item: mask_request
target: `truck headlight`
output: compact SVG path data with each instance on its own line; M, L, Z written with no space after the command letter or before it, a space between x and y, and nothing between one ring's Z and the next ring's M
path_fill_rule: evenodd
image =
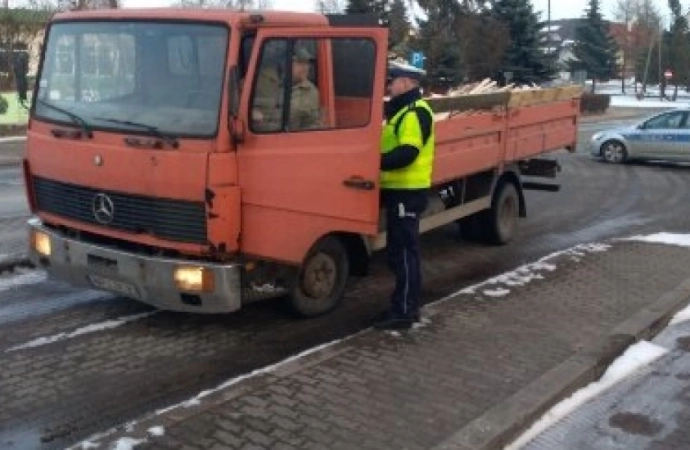
M50 256L52 252L51 243L49 235L43 232L39 231L33 231L32 233L31 244L34 250L41 255L46 257Z
M174 281L179 290L185 291L204 292L208 292L213 291L215 287L214 274L212 270L199 266L178 266L174 272Z

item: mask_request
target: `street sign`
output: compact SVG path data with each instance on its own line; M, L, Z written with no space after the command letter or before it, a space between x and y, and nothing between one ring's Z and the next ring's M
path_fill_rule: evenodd
M667 79L671 79L673 76L673 72L670 70L666 70L664 73L664 77Z
M417 68L422 69L424 68L424 60L425 58L423 53L421 52L413 52L411 56L410 61L411 65L412 65Z

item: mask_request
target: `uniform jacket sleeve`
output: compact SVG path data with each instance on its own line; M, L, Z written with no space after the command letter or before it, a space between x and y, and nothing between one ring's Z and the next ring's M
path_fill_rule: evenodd
M425 108L417 108L404 114L398 129L398 145L393 150L382 155L381 160L381 170L387 171L398 170L409 166L414 163L421 150L429 138L431 133L431 127L433 119Z

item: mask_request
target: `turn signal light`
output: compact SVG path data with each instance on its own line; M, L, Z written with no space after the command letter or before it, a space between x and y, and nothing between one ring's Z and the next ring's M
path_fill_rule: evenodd
M204 292L212 292L215 288L215 283L213 271L203 267L197 266L178 266L174 272L174 280L177 287L181 291Z
M37 231L32 232L32 245L35 251L43 256L48 257L50 256L52 252L51 243L49 235L43 232Z

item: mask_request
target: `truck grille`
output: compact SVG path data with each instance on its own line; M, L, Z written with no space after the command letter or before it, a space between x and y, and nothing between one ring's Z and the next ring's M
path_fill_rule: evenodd
M203 202L196 202L156 198L94 189L46 179L39 177L33 177L33 184L38 209L53 214L91 224L137 233L149 233L159 238L181 242L207 244L205 206Z

